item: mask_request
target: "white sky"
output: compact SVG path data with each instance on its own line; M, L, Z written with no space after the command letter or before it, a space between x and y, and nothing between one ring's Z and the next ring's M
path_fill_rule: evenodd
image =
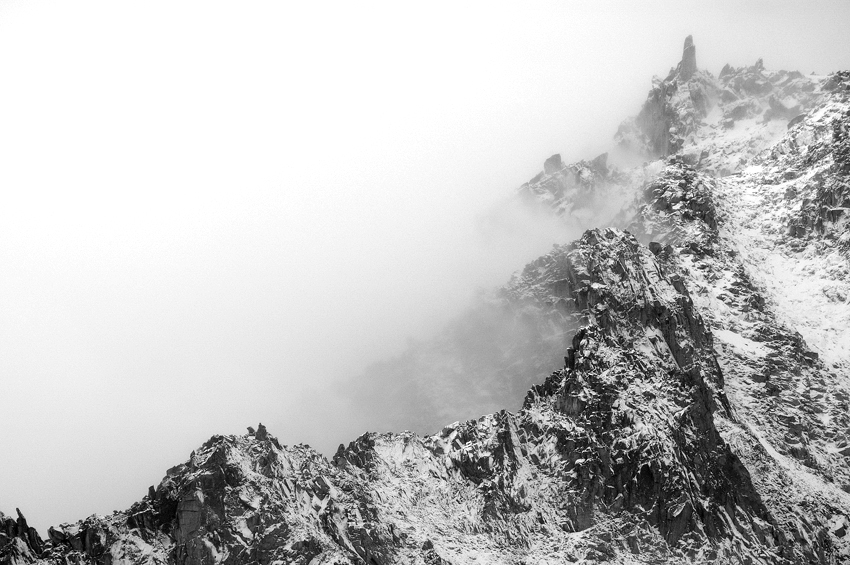
M373 361L400 351L409 337L426 337L466 304L477 288L496 284L555 243L547 232L493 245L476 233L476 217L542 169L543 159L558 151L569 161L606 151L620 121L638 111L654 74L663 75L678 62L685 35L694 34L698 65L716 73L725 62L743 66L763 55L767 67L823 72L850 68L850 2L447 2L411 3L21 1L0 1L0 510L9 514L17 505L43 533L48 525L127 507L213 433L238 433L262 420L284 443L308 442L326 452L360 434L343 399L325 392Z

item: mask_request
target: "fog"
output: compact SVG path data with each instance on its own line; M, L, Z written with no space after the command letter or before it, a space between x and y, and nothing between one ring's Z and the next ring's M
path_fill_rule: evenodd
M577 233L578 225L561 226L511 211L507 199L556 152L569 162L606 151L620 121L638 111L654 75L663 75L678 62L685 35L694 34L698 66L717 73L725 62L743 66L762 56L767 67L822 72L850 68L848 2L641 2L431 3L414 6L392 3L57 2L0 2L0 352L0 512L22 511L37 528L127 507L214 433L240 433L262 421L284 444L308 443L327 454L393 409L351 383L474 313L480 292L505 282L514 270ZM448 421L465 418L489 406L446 404ZM409 423L400 427L421 426L422 414L411 413Z

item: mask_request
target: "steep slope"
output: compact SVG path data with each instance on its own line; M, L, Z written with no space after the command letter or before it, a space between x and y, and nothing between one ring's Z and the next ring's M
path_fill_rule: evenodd
M558 369L529 391L520 409L453 423L424 438L412 433L363 434L328 460L305 445L283 446L262 427L244 436L214 436L129 510L51 528L44 543L23 519L0 518L0 563L300 563L313 565L339 563L561 563L585 560L619 563L850 563L850 357L848 266L850 187L850 72L820 78L765 70L761 62L744 69L725 68L717 78L698 68L693 40L687 38L681 63L663 80L657 79L638 117L625 121L616 138L652 161L626 172L609 166L605 156L568 165L555 156L517 194L527 204L574 223L586 215L617 227L594 229L528 264L496 294L494 310L476 314L486 321L523 320L520 331L494 329L484 337L497 344L474 355L452 353L477 324L458 325L451 336L424 348L419 364L439 359L433 402L470 382L502 383L558 359Z
M850 506L847 481L848 459L839 447L848 425L846 378L824 366L799 333L778 318L765 292L753 279L758 266L746 262L747 256L737 250L742 241L730 233L728 207L723 203L730 180L715 180L681 164L673 164L646 190L653 195L632 227L634 231L659 240L655 245L669 270L680 274L692 290L695 304L714 334L718 361L723 371L730 412L715 414L715 424L750 471L757 490L773 515L782 517L784 530L807 543L811 541L800 524L808 524L824 531L839 532L828 542L844 560L849 554L843 528ZM706 222L682 222L682 216L694 216L697 212Z
M805 530L813 542L801 550L781 530L753 487L748 473L715 428L712 412L727 410L722 376L713 352L713 341L679 276L669 277L655 255L625 231L591 230L576 244L562 246L527 267L512 288L551 303L582 326L567 353L567 366L530 392L517 415L504 412L444 428L440 433L422 438L409 434L366 434L338 452L331 463L305 446L283 447L263 429L243 437L214 437L129 511L52 530L43 560L211 563L274 562L314 563L471 562L481 558L509 563L586 559L631 561L633 553L658 562L740 556L770 562L807 553L825 559L830 549L817 528Z
M848 381L847 353L850 349L846 304L847 240L844 210L847 188L848 75L842 72L825 79L790 73L765 71L760 62L748 69L724 69L716 87L734 91L720 98L673 161L693 164L699 170L662 178L648 187L650 204L630 228L647 239L672 242L681 251L676 260L718 342L718 353L737 421L717 421L729 441L753 473L759 492L786 524L815 522L831 530L837 556L845 561L850 554L845 537L848 512ZM678 208L688 215L708 214L717 220L717 234L704 230L688 230L664 212ZM732 120L744 105L748 110L743 125ZM726 115L726 123L717 124L709 116ZM728 175L732 169L740 172L717 180L708 175ZM648 209L660 210L660 223Z

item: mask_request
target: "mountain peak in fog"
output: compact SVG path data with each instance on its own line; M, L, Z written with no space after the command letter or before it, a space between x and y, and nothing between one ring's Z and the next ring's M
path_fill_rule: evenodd
M694 45L692 36L688 35L686 38L684 44L682 59L678 66L678 70L679 78L683 81L688 81L697 70L696 57L696 50Z
M567 164L556 154L544 161L543 171L518 188L506 209L539 223L588 228L572 241L553 241L552 250L521 266L504 285L485 295L432 340L413 343L401 355L374 366L348 384L375 425L414 420L423 432L362 433L328 459L306 445L285 446L261 424L244 435L214 435L127 510L50 528L44 541L25 521L0 514L0 564L258 564L344 565L601 562L606 563L834 563L850 561L850 346L850 71L823 77L754 66L724 69L717 78L698 68L690 35L675 74L656 80L639 112L616 131L617 150L631 154L635 165L609 163L608 153ZM439 418L492 405L492 413L446 422Z

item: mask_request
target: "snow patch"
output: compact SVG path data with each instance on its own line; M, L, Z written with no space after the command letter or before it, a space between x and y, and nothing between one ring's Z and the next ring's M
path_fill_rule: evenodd
M713 331L714 335L719 339L732 347L737 354L746 357L755 357L760 358L765 356L770 351L764 345L744 337L739 334L729 330L718 329Z

